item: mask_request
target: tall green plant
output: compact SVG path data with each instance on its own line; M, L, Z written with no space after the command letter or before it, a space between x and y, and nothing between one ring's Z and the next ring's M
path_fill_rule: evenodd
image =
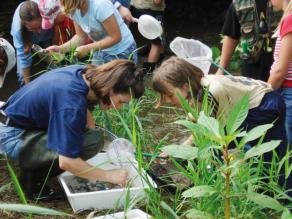
M262 165L261 156L265 153L272 151L279 145L280 141L275 140L262 143L263 136L273 125L269 124L256 127L248 132L241 128L241 125L247 116L248 110L248 96L244 96L240 102L235 106L225 121L212 118L210 110L206 112L202 111L203 107L191 107L184 99L180 97L184 109L194 117L197 123L194 123L187 120L182 120L175 122L186 127L193 133L195 147L191 147L186 145L172 145L163 147L163 151L167 152L171 157L187 159L188 163L186 167L182 166L174 160L173 160L178 169L193 182L194 186L182 193L185 203L190 209L182 214L189 218L220 218L224 217L228 219L232 217L237 218L259 218L267 213L262 209L267 208L272 209L271 214L279 214L279 212L287 212L286 208L279 203L276 198L270 197L266 194L257 193L259 189L264 192L283 193L280 187L272 191L268 187L263 179L269 177L263 173L267 165ZM243 145L260 138L257 145L245 153ZM279 165L276 155L273 161L275 165ZM231 148L232 143L236 148ZM286 161L289 157L290 156L286 156ZM238 138L242 139L238 142ZM285 163L285 160L280 163Z

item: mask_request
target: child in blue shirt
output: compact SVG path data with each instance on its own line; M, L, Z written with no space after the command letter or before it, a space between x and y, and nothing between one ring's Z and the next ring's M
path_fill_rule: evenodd
M31 44L38 44L42 46L42 47L46 47L50 45L53 37L53 30L41 30L41 16L39 12L37 3L30 1L25 1L19 5L15 11L11 27L11 34L13 38L13 43L16 50L17 62L17 72L18 80L20 85L27 84L30 80L32 63Z

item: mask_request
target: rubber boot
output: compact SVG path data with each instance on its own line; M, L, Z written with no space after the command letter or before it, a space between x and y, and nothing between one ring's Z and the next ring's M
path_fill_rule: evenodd
M64 194L54 192L54 191L48 184L49 179L58 175L63 172L59 167L58 169L58 164L56 163L52 168L50 173L46 182L45 183L50 166L42 167L44 168L32 169L20 169L20 180L21 187L23 190L27 198L33 200L37 200L48 201L60 199L65 198Z
M33 198L33 193L34 188L33 181L33 171L32 171L28 169L20 169L20 173L19 182L22 189L26 196L26 198L31 199Z
M152 74L152 72L153 72L155 68L157 63L155 62L156 63L148 62L144 62L143 65L143 71L144 75L148 74Z

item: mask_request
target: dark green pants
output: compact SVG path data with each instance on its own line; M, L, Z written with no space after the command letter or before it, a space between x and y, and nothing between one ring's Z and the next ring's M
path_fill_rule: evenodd
M47 147L47 133L44 131L26 131L22 136L23 141L19 153L19 167L27 169L32 169L41 168L50 165L54 160L58 160L58 155L55 151L51 150ZM95 155L103 148L104 142L103 132L98 129L87 129L85 133L84 143L82 147L80 157L85 160L89 159Z

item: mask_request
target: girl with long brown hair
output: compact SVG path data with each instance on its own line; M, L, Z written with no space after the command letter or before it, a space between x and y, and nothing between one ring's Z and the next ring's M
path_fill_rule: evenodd
M10 97L6 104L0 108L0 136L7 136L0 139L0 152L5 154L12 159L18 160L21 166L30 163L35 164L25 168L35 171L33 172L47 172L53 159L57 159L60 169L68 171L80 177L95 180L117 184L125 185L127 177L127 173L124 169L106 171L92 166L85 162L85 160L95 155L104 146L100 142L102 138L94 142L95 147L86 148L83 143L86 141L86 126L90 130L95 130L95 125L88 110L88 101L99 105L101 109L106 110L112 108L120 108L124 103L128 103L133 98L139 98L144 93L143 74L132 61L124 60L115 60L99 67L93 66L72 65L47 72L20 89ZM40 141L34 141L30 144L24 145L25 140L21 136L25 133L30 133L34 135L35 131L44 133L44 140L45 144L37 143ZM43 171L37 170L41 166ZM99 135L98 131L95 135Z
M154 71L153 80L153 89L161 95L160 104L169 103L180 107L180 102L177 96L177 92L186 99L192 102L192 95L196 100L201 101L203 92L208 89L208 100L213 106L213 115L217 118L226 119L237 102L245 95L249 95L249 110L248 115L241 127L248 131L257 126L272 123L275 125L266 134L264 141L266 141L278 139L282 141L277 150L280 156L286 153L287 143L284 124L285 114L285 105L283 99L278 92L274 91L270 85L262 81L238 76L204 75L202 71L198 68L184 60L176 57L171 58L163 62L161 66ZM272 159L270 154L266 156L268 160ZM251 146L255 146L252 142Z
M20 4L15 11L13 18L11 29L11 34L13 38L13 44L16 49L17 61L17 72L18 80L20 85L26 84L30 81L32 62L31 44L38 44L43 47L50 46L53 35L53 30L41 30L41 24L42 20L39 11L37 3L33 1L25 1Z

